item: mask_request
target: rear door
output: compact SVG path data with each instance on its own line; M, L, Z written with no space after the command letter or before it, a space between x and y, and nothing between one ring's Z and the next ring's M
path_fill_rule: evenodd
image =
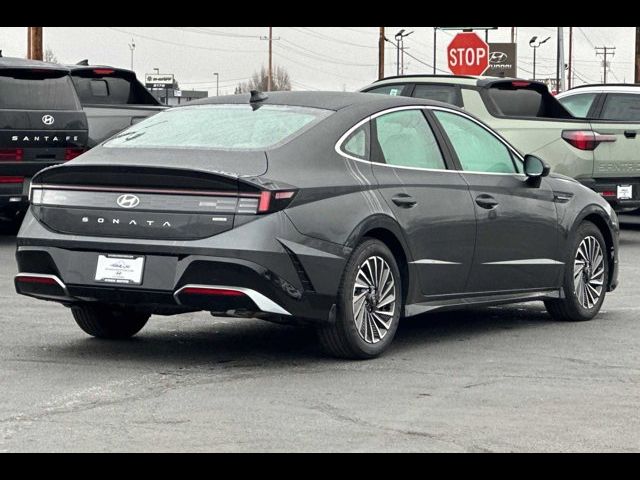
M562 266L558 250L558 225L553 191L544 180L539 187L533 187L525 182L521 162L503 141L479 123L461 113L433 108L433 113L447 137L450 147L456 158L463 177L468 184L477 219L477 232L474 259L466 289L471 293L514 292L552 288L557 285Z
M605 94L597 115L597 120L591 120L591 125L594 131L604 135L614 135L614 141L602 142L594 149L594 178L608 177L610 185L604 192L616 199L619 206L624 207L626 202L633 202L637 203L640 199L640 94L610 92Z
M405 232L423 294L429 296L463 293L472 259L475 239L475 214L466 183L459 173L451 169L423 110L418 108L403 108L381 114L372 121L371 157L373 161L373 172L379 184L379 190Z

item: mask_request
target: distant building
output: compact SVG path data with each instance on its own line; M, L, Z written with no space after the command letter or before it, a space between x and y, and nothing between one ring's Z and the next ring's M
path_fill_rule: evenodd
M168 88L166 89L149 89L152 95L158 99L162 103L170 106L174 106L186 103L190 101L208 97L208 91L188 90L180 90L172 88Z

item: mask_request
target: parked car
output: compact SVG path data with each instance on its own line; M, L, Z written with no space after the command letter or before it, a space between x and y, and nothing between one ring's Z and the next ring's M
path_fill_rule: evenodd
M575 87L559 94L556 97L563 106L576 117L601 120L624 121L632 122L632 133L636 133L640 119L640 85L628 84L588 84Z
M110 137L148 117L156 114L166 108L140 83L133 71L109 66L89 66L85 61L78 64L69 66L73 82L89 122L89 136L88 147L91 148Z
M87 143L87 120L77 96L67 68L61 65L17 58L0 57L0 221L17 221L27 206L28 189L31 177L43 168L70 160L85 151Z
M636 132L640 130L640 119L635 122L622 122L598 118L576 118L552 95L545 84L526 80L490 77L474 77L439 75L414 75L416 76L391 77L378 81L362 89L366 92L408 96L444 101L463 108L477 116L499 132L521 152L535 154L551 165L553 171L570 176L599 193L619 211L635 210L640 206L640 157L636 153L640 139L636 139Z
M598 313L607 292L617 287L618 221L607 201L569 177L550 173L547 165L535 156L524 156L479 119L454 106L419 99L345 92L254 92L250 95L214 97L164 111L130 128L69 163L42 171L32 181L31 208L17 238L17 293L68 305L81 330L100 338L127 338L137 333L153 314L171 314L202 310L218 315L251 316L288 323L309 323L316 326L322 346L333 356L366 359L380 354L391 344L400 318L439 309L541 300L554 318L574 321L591 319Z

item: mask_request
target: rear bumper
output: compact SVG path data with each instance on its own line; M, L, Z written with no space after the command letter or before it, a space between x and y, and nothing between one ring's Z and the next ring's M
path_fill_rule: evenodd
M283 214L272 214L211 238L194 241L160 241L72 236L48 231L28 213L18 237L16 256L20 274L15 278L16 291L22 294L66 304L93 302L134 306L158 313L167 314L201 310L222 313L233 311L261 316L278 315L284 320L304 319L312 321L328 321L348 252L339 246L300 235ZM141 285L122 285L106 284L95 280L98 255L107 253L145 255L145 264ZM34 274L54 277L51 282L24 281ZM219 291L228 292L220 296Z
M578 179L579 182L598 193L617 211L626 211L640 208L640 178L635 177L629 178L598 178ZM632 199L618 199L617 194L618 186L632 186Z

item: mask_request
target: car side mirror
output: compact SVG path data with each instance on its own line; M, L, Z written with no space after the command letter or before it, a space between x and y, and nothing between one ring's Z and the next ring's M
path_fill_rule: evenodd
M527 182L532 185L536 187L540 185L541 178L549 175L550 171L549 165L539 158L533 155L526 155L524 158L524 172L527 177Z

